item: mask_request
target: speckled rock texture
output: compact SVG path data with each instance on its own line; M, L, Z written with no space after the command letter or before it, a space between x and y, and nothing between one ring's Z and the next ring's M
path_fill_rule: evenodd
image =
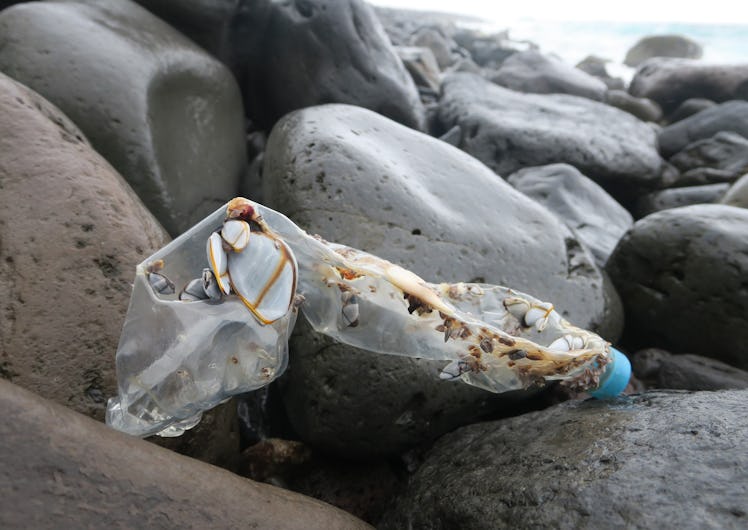
M316 500L268 485L256 483L210 465L188 458L120 433L57 404L52 403L0 379L0 407L3 417L0 427L3 448L0 452L0 527L47 529L70 528L272 528L295 529L362 529L371 527L349 514Z
M557 163L566 163L575 167L611 192L631 193L634 188L652 189L659 186L663 163L657 152L655 132L652 128L629 114L613 107L584 98L558 94L551 95L523 94L497 86L474 74L452 74L443 81L439 112L440 119L446 129L459 125L462 132L459 147L483 162L500 175L506 176L522 168Z
M593 181L568 164L553 164L544 166L523 169L510 175L507 180L512 186L545 206L569 226L574 229L580 240L593 254L599 266L603 266L620 239L633 223L633 219L629 213L603 189Z
M65 112L87 136L96 150L122 174L157 218L173 236L182 232L236 194L239 179L247 164L244 139L244 122L241 95L232 74L219 62L178 32L130 0L83 0L76 2L30 2L11 7L0 14L0 70L38 92Z
M36 393L102 421L106 399L115 393L114 357L128 304L135 265L168 241L168 236L116 171L92 149L80 131L60 111L37 94L0 73L0 269L0 296L3 300L0 324L0 376Z
M748 209L715 204L690 206L661 211L641 219L621 241L608 261L607 269L623 300L626 312L626 340L632 344L661 347L669 351L684 351L718 359L740 368L748 369L748 327L745 322L748 311Z
M427 456L425 461L412 478L408 489L378 527L384 529L440 529L459 528L465 530L505 528L522 529L549 528L567 529L634 528L745 528L748 510L748 417L744 412L748 391L697 392L655 391L614 401L571 401L543 411L504 420L471 425L443 437Z
M285 213L306 230L328 239L372 252L408 268L432 281L475 280L511 286L553 302L573 323L597 329L612 341L622 325L616 295L578 239L545 208L518 192L477 161L453 147L366 110L344 105L325 105L296 112L279 121L268 140L263 173L265 203ZM437 377L438 363L383 356L334 344L306 331L299 322L294 340L285 402L292 421L307 440L342 453L389 452L442 433L502 404L484 405L493 395L465 386L445 385Z
M748 95L748 63L730 65L709 63L697 60L653 58L641 64L637 70L629 86L629 92L636 97L646 97L657 102L666 114L672 112L683 102L692 98L702 98L711 100L719 103L734 99L745 99Z

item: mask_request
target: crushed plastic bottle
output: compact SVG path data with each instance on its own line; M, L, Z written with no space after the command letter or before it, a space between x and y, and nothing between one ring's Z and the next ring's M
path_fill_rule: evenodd
M237 394L263 387L281 374L288 363L287 341L300 307L314 329L344 343L379 353L446 361L439 377L446 380L459 380L497 393L558 380L578 390L598 389L600 397L617 394L622 380L629 380L619 361L614 377L606 367L614 358L608 343L597 335L569 324L550 304L503 286L467 283L431 284L405 269L373 255L307 234L282 214L246 199L236 198L137 266L133 292L116 357L119 396L108 400L107 424L134 435L176 436L198 423L202 412ZM248 232L229 222L244 218ZM609 383L606 390L599 384L601 376Z

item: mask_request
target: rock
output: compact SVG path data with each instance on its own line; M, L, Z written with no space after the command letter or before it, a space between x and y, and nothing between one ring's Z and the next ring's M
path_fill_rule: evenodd
M697 113L717 105L715 102L704 98L692 98L686 100L682 103L665 118L666 123L671 124L675 123L691 116Z
M671 351L687 351L721 360L740 368L748 368L748 328L745 324L748 309L748 210L724 205L696 205L657 212L638 221L621 241L607 263L607 269L623 300L626 311L627 339L631 344L661 347Z
M404 266L429 279L441 281L475 280L507 285L552 301L572 321L584 327L598 328L607 337L614 337L620 321L615 300L606 298L606 282L580 243L549 211L516 191L473 158L443 142L404 127L365 109L341 105L326 105L293 112L276 125L269 139L265 156L265 198L267 205L288 215L302 227L329 240L367 250ZM288 413L304 440L340 454L354 455L391 453L436 436L497 407L513 408L506 400L468 386L444 385L437 377L437 363L374 354L334 344L304 328L300 321L292 342L292 357L285 394Z
M658 211L697 204L716 203L724 196L730 185L727 183L718 183L716 184L699 185L673 188L653 192L643 196L638 199L634 209L638 218L644 217Z
M598 57L594 55L589 55L575 66L584 72L597 78L604 82L609 90L622 90L626 87L624 81L620 78L613 77L607 72L606 64L610 62L609 60Z
M702 46L697 42L687 37L680 35L654 35L642 38L631 48L628 51L624 60L624 64L631 67L636 67L647 60L656 57L661 57L691 59L700 59L703 54Z
M607 86L597 78L593 77L555 57L546 55L534 50L528 50L513 54L504 61L496 72L489 77L494 83L520 92L542 94L570 94L602 102Z
M744 389L748 388L748 372L736 368L716 360L692 354L673 355L666 351L654 348L638 351L631 359L633 373L650 388L657 388L691 390L707 390Z
M748 174L744 175L734 183L724 195L721 201L724 204L745 208L748 208Z
M423 129L425 125L424 111L415 86L389 41L380 22L370 6L361 0L299 0L294 2L225 0L219 3L200 0L141 0L163 19L189 31L193 27L201 28L199 40L214 44L207 49L232 67L241 85L248 116L261 128L269 130L277 120L290 111L323 103L347 103L371 109L413 128Z
M538 50L538 45L528 41L518 41L510 39L507 31L491 35L486 35L466 28L457 31L453 36L458 45L467 50L474 61L480 66L496 68L502 64L507 58L516 53L529 50Z
M0 376L30 390L100 420L104 418L106 399L117 392L113 360L129 299L135 265L169 241L167 235L115 170L92 149L78 128L60 111L37 94L0 73L0 236L1 292L4 316L0 321Z
M575 167L601 185L614 195L632 193L634 188L653 189L659 186L663 162L657 153L655 134L651 128L629 114L604 104L575 96L522 94L496 86L477 76L468 74L452 74L443 81L440 105L440 118L446 130L459 124L463 133L459 147L483 162L500 175L508 175L522 168L557 163L566 163Z
M710 138L694 141L677 154L670 158L669 162L683 172L701 168L711 168L720 170L729 174L733 181L748 171L748 139L738 134L731 132L719 132Z
M705 110L664 128L658 138L660 149L664 156L671 157L695 141L707 139L722 131L735 133L748 139L748 101L730 101Z
M748 64L728 65L705 63L692 60L666 59L649 59L638 68L629 86L629 92L636 97L646 97L657 102L666 114L673 112L679 105L691 98L705 98L719 103L734 99L748 99Z
M425 47L431 50L440 70L444 69L452 65L456 61L452 54L452 49L456 47L456 43L449 37L445 33L442 29L437 26L421 27L411 36L411 45L418 47Z
M527 168L514 173L508 177L507 181L524 194L534 199L546 207L569 226L574 229L580 240L593 254L598 265L603 266L619 240L633 223L632 216L600 187L573 167L566 164L554 164L546 166Z
M438 94L440 83L440 71L433 54L429 48L421 47L396 47L396 51L412 78L417 87L424 87Z
M657 103L646 98L636 98L622 90L608 90L604 97L606 103L629 113L644 121L655 122L659 121L662 117L662 111Z
M748 481L748 417L744 412L748 391L699 392L695 393L658 391L610 402L590 400L568 402L546 410L500 421L470 425L443 437L427 456L425 462L411 479L408 488L378 528L389 529L460 528L466 530L501 528L640 528L663 527L702 528L742 528L748 515L745 498Z
M313 499L268 485L260 484L115 431L59 405L47 401L5 381L0 381L0 409L4 413L0 429L4 450L0 452L0 482L4 485L0 499L0 527L51 529L63 526L77 528L163 528L167 527L345 529L370 527L351 515Z
M240 176L246 167L243 115L240 94L230 72L217 61L172 28L130 1L106 0L99 2L31 2L12 7L0 14L0 70L37 91L59 107L81 128L96 149L125 177L152 212L172 234L178 234L217 208L236 192Z

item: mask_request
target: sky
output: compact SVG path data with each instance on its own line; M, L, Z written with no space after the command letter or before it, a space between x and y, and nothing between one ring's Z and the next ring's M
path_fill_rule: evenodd
M525 0L506 2L489 0L367 0L374 5L448 12L472 15L500 23L507 24L525 18L560 21L611 21L634 22L676 22L714 24L748 24L748 3L743 0L710 0L706 2L696 2L645 0L627 0L623 2L614 2L603 0L571 0L559 1L537 0Z

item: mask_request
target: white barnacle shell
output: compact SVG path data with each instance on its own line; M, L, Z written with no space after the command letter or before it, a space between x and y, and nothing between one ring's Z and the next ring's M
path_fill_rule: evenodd
M225 221L221 230L221 238L236 252L240 252L246 247L249 242L250 234L250 227L248 223L242 220L234 219L230 219Z
M207 298L202 281L200 278L191 280L179 294L179 300L184 301L199 301Z
M238 253L231 253L227 256L228 264L228 271L232 289L260 321L265 324L272 323L286 314L292 305L296 289L298 268L295 257L289 247L282 240L262 232L256 232L252 237L245 251Z
M223 241L220 235L216 231L208 238L207 247L208 260L210 267L214 274L222 291L226 294L230 294L230 284L228 274L228 262L227 255L223 247Z
M555 340L550 344L548 345L548 349L558 351L562 351L567 352L573 349L574 343L574 338L570 335L565 335Z

